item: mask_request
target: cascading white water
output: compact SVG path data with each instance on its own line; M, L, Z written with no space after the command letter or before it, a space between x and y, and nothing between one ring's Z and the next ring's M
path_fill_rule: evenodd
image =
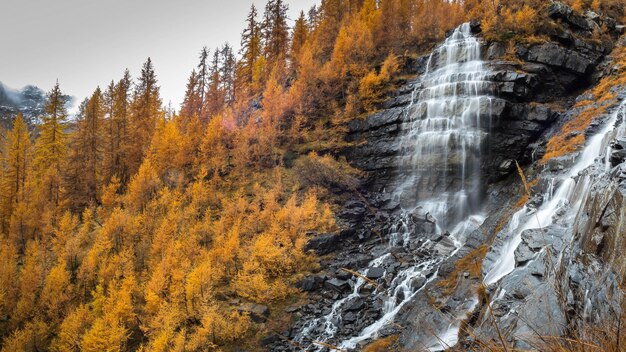
M623 122L619 126L615 126L616 121L623 121L626 113L626 101L624 101L618 109L613 113L600 132L590 138L577 161L571 168L558 177L560 185L557 189L553 190L555 180L552 180L547 201L535 212L525 207L515 213L503 237L508 239L501 248L498 256L489 269L484 279L485 284L490 285L496 283L515 269L515 251L522 241L522 232L531 229L541 229L552 224L554 216L564 208L568 214L573 215L577 214L584 200L587 196L592 181L592 177L581 172L595 163L606 153L602 159L604 172L608 172L609 139L613 135L623 128Z
M400 166L402 181L393 194L402 202L403 218L393 226L389 238L389 247L402 246L408 249L423 248L433 244L428 239L417 246L418 240L410 227L412 213L428 214L435 219L437 232L448 232L453 248L420 261L398 271L387 287L380 286L374 293L383 301L381 316L355 336L338 343L341 349L352 349L360 342L377 336L378 332L395 318L400 309L430 282L436 278L439 265L460 249L465 235L479 227L485 219L479 214L482 189L480 169L481 143L486 133L480 127L488 127L489 121L485 121L485 116L491 116L492 85L487 79L489 72L480 57L480 41L472 35L470 25L465 23L459 27L431 54L426 71L413 95L413 100L405 112L405 119L408 130L401 140L401 154L402 162ZM342 321L341 307L352 299L361 297L359 292L366 283L360 278L354 283L351 295L335 302L327 315L313 320L306 324L296 339L300 343L334 341ZM428 346L431 351L439 351L455 344L461 320L465 319L465 312L460 312L449 324L448 330L437 333L439 341ZM395 259L387 253L371 261L367 267L381 267ZM478 300L468 297L467 309L472 310ZM321 350L322 346L313 344L308 347ZM359 272L366 275L366 269Z
M436 218L439 228L445 231L479 210L481 198L481 182L480 171L481 141L486 133L480 129L491 121L484 121L486 116L490 116L490 109L493 98L493 84L487 79L489 74L480 56L480 41L472 35L470 24L463 24L439 47L430 56L426 72L421 82L422 88L407 112L411 127L408 134L402 140L402 168L405 172L404 181L396 192L405 208L419 206Z

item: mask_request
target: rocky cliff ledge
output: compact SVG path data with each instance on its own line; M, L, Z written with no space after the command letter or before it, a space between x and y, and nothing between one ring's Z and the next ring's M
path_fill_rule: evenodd
M388 324L377 332L377 338L398 334L397 348L420 350L437 340L436 331L446 331L454 319L465 320L466 311L469 317L464 323L488 337L494 329L481 330L485 317L485 300L476 298L482 283L480 268L490 242L511 215L520 196L521 187L514 162L529 165L543 156L546 141L568 118L579 94L610 72L610 62L605 59L614 46L592 40L595 28L605 28L613 44L624 30L612 20L589 13L585 16L577 16L565 5L556 2L549 10L554 23L546 33L548 40L511 46L500 42L485 42L482 51L489 67L494 99L480 103L481 120L490 122L480 126L487 133L481 167L485 188L485 212L488 216L481 228L466 237L464 247L434 267L420 281L410 284L427 288L418 292L398 313L393 324ZM300 287L308 293L308 302L287 309L296 319L295 325L280 338L268 338L268 348L279 351L300 350L291 343L309 322L332 312L334 303L350 294L354 277L350 270L358 270L386 250L389 235L400 221L400 202L385 191L397 188L404 172L399 161L401 136L407 131L406 111L420 88L419 75L424 72L428 55L417 60L411 69L416 77L408 81L371 116L349 122L346 140L354 144L343 153L354 166L368 172L357 194L345 204L338 216L345 230L338 234L323 235L310 242L308 248L324 256L321 264L323 271L302 281ZM563 286L571 297L569 308L553 310L554 316L564 322L573 317L566 309L583 310L588 290L602 291L592 297L606 297L616 288L614 276L624 274L626 266L617 256L625 245L616 234L624 231L624 168L617 165L611 180L598 181L594 186L598 191L585 205L588 216L577 221L576 227L581 235L576 245L568 252ZM422 245L409 251L401 247L391 251L393 259L385 268L368 268L366 278L383 286L394 277L392 273L415 262L439 258L442 253L452 254L453 245L445 234L436 234L427 214L412 214L411 231L423 237ZM342 341L358 333L381 316L382 302L374 296L363 296L342 306L341 330L334 340ZM554 297L541 283L528 289L517 280L508 294L516 303L500 309L501 317L510 317L511 310L535 305L523 319L542 320L539 303L553 305ZM536 254L540 247L532 233L524 235L519 257ZM609 274L597 275L600 265L580 266L579 262L598 263L598 256L617 268ZM528 331L518 318L500 321L506 326ZM471 336L462 333L460 345L469 349L474 342ZM557 231L549 245L557 246L553 253L563 249ZM529 267L530 279L540 282L539 268ZM623 160L623 151L615 154L616 162ZM480 33L480 26L475 23L471 26L476 33ZM358 350L371 340L365 340L356 345ZM310 331L311 339L322 331ZM601 280L604 290L593 284Z
M485 43L482 51L492 72L488 79L493 81L493 90L498 98L481 105L482 120L491 122L482 126L489 134L482 170L488 183L504 179L514 171L514 159L524 164L532 161L540 151L536 142L573 104L578 93L592 85L602 73L602 59L612 51L612 45L600 45L591 40L593 28L608 25L611 36L616 37L623 29L612 20L592 15L580 18L572 15L569 8L559 4L550 9L555 25L547 35L552 41L516 45L513 53L507 53L507 45L501 42ZM370 173L371 191L379 191L392 185L402 171L398 166L399 137L406 129L404 115L405 108L411 104L415 91L420 89L419 77L402 86L391 99L384 103L380 111L364 119L358 119L349 123L348 140L361 143L346 152L347 158L356 166ZM412 69L417 74L425 72L428 55L417 60L417 64ZM474 30L480 32L480 26L475 24Z

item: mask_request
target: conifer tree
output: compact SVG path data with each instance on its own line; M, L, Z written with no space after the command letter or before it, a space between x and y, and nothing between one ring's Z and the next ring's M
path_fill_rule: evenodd
M132 81L129 70L125 70L124 75L116 85L114 90L113 101L113 115L108 117L114 121L114 134L110 136L112 148L108 164L109 175L106 179L107 183L113 177L117 177L124 188L130 178L130 167L128 157L131 146L130 139L130 134L131 128L130 124L131 106L131 91Z
M249 85L253 82L254 67L261 54L262 49L261 36L261 29L257 19L258 14L256 8L253 4L246 20L247 26L243 32L241 38L241 49L240 53L241 57L240 66L240 72L241 80L245 84Z
M197 112L198 116L202 117L203 113L203 109L204 101L206 97L206 92L209 79L208 63L209 51L206 47L203 47L200 54L200 61L197 67L198 70L197 73L196 95L198 96L198 103Z
M295 23L292 35L290 52L290 56L292 61L292 72L297 67L301 51L308 37L309 33L309 29L308 24L303 10Z
M131 106L129 139L128 142L129 147L127 155L130 174L134 174L138 169L141 163L143 157L149 146L158 119L163 117L163 109L156 77L151 59L149 57L142 68L141 74L136 85Z
M7 233L11 216L15 208L20 202L24 201L25 195L26 179L30 171L31 157L31 143L28 128L21 113L14 119L12 129L7 133L4 149L5 153L4 168L0 185L1 192L0 199L2 203L0 205L0 233Z
M225 105L229 105L233 103L235 99L235 80L236 60L231 46L227 43L221 48L221 57L222 55L220 71Z
M340 27L345 15L347 15L342 5L342 0L322 0L319 8L316 13L316 16L318 24L315 30L315 48L316 50L314 54L316 58L323 62L328 60L331 56Z
M104 136L105 144L104 148L103 173L105 182L109 180L113 177L113 167L116 151L115 138L113 137L117 134L116 122L114 118L115 92L115 82L111 81L107 87L103 94L104 122Z
M70 145L71 149L66 172L68 185L66 188L69 196L71 209L76 212L81 212L83 208L91 203L96 204L98 200L98 191L102 184L102 166L104 146L104 96L98 87L87 101L77 123L77 128L71 137Z
M287 16L288 6L281 0L270 0L266 5L262 27L262 36L264 47L264 55L270 72L275 66L284 64L288 50L289 28L287 22Z
M184 97L183 102L181 106L180 114L183 119L187 120L194 116L194 114L199 116L201 108L201 98L199 94L199 76L194 69L191 74L188 80Z
M210 72L209 81L204 110L204 121L205 123L214 115L220 111L224 104L224 93L222 87L223 86L221 73L222 57L219 50L215 50L214 52L209 71Z
M381 16L382 20L378 23L375 36L377 46L380 51L386 53L393 51L397 53L402 53L403 49L408 48L416 43L411 41L411 16L412 0L387 0L380 3Z
M37 178L41 182L44 201L50 204L53 208L57 208L61 200L61 182L62 168L67 152L67 147L66 124L67 120L66 97L63 95L57 82L53 89L48 93L45 108L45 114L42 118L42 123L40 126L40 135L36 142L35 168L38 174Z

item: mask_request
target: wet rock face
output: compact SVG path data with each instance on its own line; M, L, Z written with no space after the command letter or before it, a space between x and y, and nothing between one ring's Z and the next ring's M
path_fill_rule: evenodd
M594 76L595 68L610 49L602 46L593 45L579 39L560 41L556 41L539 44L519 45L515 49L519 61L513 62L499 59L506 51L502 43L486 43L482 49L491 73L486 79L493 82L491 89L499 98L481 102L480 113L482 121L489 121L481 126L485 133L484 152L481 168L485 183L495 182L508 176L514 170L506 161L515 160L524 163L532 162L538 138L561 116L553 107L572 104L563 100L589 84ZM362 142L359 146L347 149L344 153L355 166L369 172L371 176L370 190L394 189L394 184L404 172L411 172L401 168L401 160L398 156L403 147L398 143L408 127L405 110L422 88L419 78L406 83L394 96L381 106L382 110L364 119L353 120L349 123L347 141ZM560 4L551 7L551 16L561 20L565 18L574 23L582 23L570 14L567 5ZM563 30L569 33L585 34L589 26L569 28L576 25L567 22ZM447 185L425 184L422 189L441 189L458 187L453 180ZM608 20L599 18L592 22L595 26ZM415 72L423 72L423 67L416 67ZM424 65L426 60L416 60Z
M337 234L324 234L320 235L313 235L313 238L311 238L303 250L307 251L311 250L315 251L317 255L322 255L327 254L333 251L335 247L340 240L340 236Z
M597 124L593 124L585 131L588 141L584 153L553 160L535 176L539 180L533 191L540 195L531 198L521 212L521 227L513 225L522 232L503 230L498 234L483 264L484 275L496 266L495 260L503 258L499 254L509 250L506 244L514 243L514 268L488 288L493 305L494 319L502 331L510 331L509 340L512 346L523 349L532 349L532 342L544 337L570 333L580 337L592 323L604 326L621 315L622 291L619 287L626 272L626 264L624 260L626 224L626 161L621 155L624 131L621 127L626 115L626 94L621 93L605 116L596 116ZM490 338L496 338L489 318L475 323L479 329L473 333ZM506 238L513 238L520 233L519 242L508 242Z
M397 273L406 267L438 256L437 247L446 245L449 236L438 234L423 234L423 239L417 241L409 248L400 246L389 249L386 243L382 243L379 237L371 234L363 239L356 237L345 238L338 244L336 256L331 262L323 263L326 270L322 273L303 278L298 284L299 288L308 293L309 300L303 304L287 308L287 312L293 314L298 318L291 330L278 339L269 336L265 342L266 349L274 351L300 351L301 349L285 343L286 339L293 340L304 346L312 345L311 337L323 336L326 326L336 330L335 335L328 343L337 344L359 333L383 315L383 302L378 294L388 289ZM417 289L425 286L434 276L436 269L424 270L424 275L416 277L409 285ZM400 333L400 326L390 325L380 330L378 336L383 337ZM367 266L371 260L387 251L392 254L375 266ZM428 222L428 216L424 214L416 214L417 222ZM368 223L363 225L377 231L384 231L379 225ZM311 325L310 331L305 329L318 318L321 323ZM362 271L362 277L354 275L353 271ZM301 336L302 330L306 330L308 339ZM264 316L259 311L256 316ZM404 298L399 296L395 298L400 300Z
M571 71L578 74L586 74L592 68L594 61L598 59L599 55L593 55L596 57L589 57L574 50L569 50L558 44L554 43L547 43L533 46L528 49L523 51L521 55L526 61L534 62L556 67L562 69Z
M454 271L457 261L486 242L487 236L518 195L510 183L516 160L523 164L532 161L546 132L565 115L562 111L574 104L573 94L593 80L595 67L607 52L606 48L587 44L577 39L577 35L595 26L572 16L567 7L550 9L552 17L565 24L562 30L550 34L552 42L521 46L516 49L518 60L511 62L500 58L506 51L503 43L486 43L481 51L489 63L492 99L480 103L478 111L482 121L490 121L480 126L484 141L480 169L486 186L485 211L494 217L486 220L482 230L468 235L466 246L431 270L412 280L410 287L423 288L398 313L393 323L378 331L378 337L400 333L399 344L408 349L417 349L433 342L432 329L447 330L450 315L465 313L478 303L472 300L481 281L469 273ZM284 337L296 341L311 321L330 316L329 324L317 324L306 333L310 336L324 336L324 330L331 327L338 329L329 344L338 343L358 334L383 314L383 303L377 294L389 288L396 274L416 263L450 255L457 249L445 233L437 233L436 224L428 213L417 211L402 218L413 237L421 239L410 246L389 245L394 226L400 222L402 199L387 192L398 187L398 183L414 170L403 169L398 155L407 151L400 141L409 127L405 111L423 87L419 77L409 81L381 106L381 110L364 119L353 120L348 125L347 141L356 143L342 152L353 165L368 172L368 178L360 188L360 196L348 201L338 213L338 220L346 229L341 234L316 236L306 248L326 256L322 260L323 272L302 279L297 286L308 294L308 302L290 309L298 320ZM540 231L529 230L522 235L522 242L515 252L517 273L501 282L506 292L494 307L494 313L505 328L523 335L535 330L555 334L548 326L534 323L548 320L566 326L571 309L580 309L582 291L592 292L597 302L603 301L610 291L592 287L585 279L593 273L587 268L572 266L567 275L572 298L569 307L558 304L561 298L551 290L550 273L558 259L556 253L564 252L563 225L559 224ZM594 232L584 237L586 250L609 257L619 252L621 242L609 243L610 231L624 231L615 224L624 222L615 212L594 210L604 235ZM626 179L625 153L617 151L611 159L616 181ZM444 294L434 281L457 274L458 282L452 294ZM299 350L281 340L267 343L269 350L283 351ZM447 186L435 179L419 187L446 188L458 187L458 180L450 179ZM571 166L571 159L562 159L548 165L548 170L553 173ZM615 199L608 210L626 209L615 190L608 198ZM415 74L424 74L426 57L415 60ZM369 282L357 287L359 279L349 271L360 271ZM374 264L369 262L385 253L391 253L383 262ZM537 196L529 204L536 208L545 200ZM481 332L488 336L493 331L486 322L477 321L487 327ZM530 348L522 341L516 341L518 348ZM479 33L480 26L473 23L472 32ZM398 292L397 301L402 301L404 292ZM305 339L301 342L308 346L311 342ZM433 167L445 167L443 162ZM608 275L602 282L610 282ZM478 314L471 319L479 320Z

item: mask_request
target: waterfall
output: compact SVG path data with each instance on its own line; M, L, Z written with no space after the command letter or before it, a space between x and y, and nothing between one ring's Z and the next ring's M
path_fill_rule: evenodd
M364 299L368 294L359 293L365 282L360 278L353 282L352 291L347 297L337 300L326 315L309 321L296 336L296 341L308 349L323 350L322 343L331 342L343 349L354 349L360 342L377 337L381 329L393 321L399 311L432 281L436 279L439 265L461 248L466 234L478 228L485 219L480 213L482 191L480 165L482 142L486 135L483 129L488 128L491 103L494 98L491 84L488 80L489 73L480 55L480 41L472 35L470 25L466 23L457 28L429 57L426 70L413 94L412 102L404 111L404 132L401 137L399 185L392 193L402 204L402 214L389 235L389 250L369 263L368 267L380 267L391 268L394 258L390 255L391 247L401 246L411 253L416 253L425 248L433 248L436 244L425 234L415 230L411 225L416 214L434 223L434 232L445 235L448 249L432 251L432 255L421 259L417 256L410 265L400 268L391 281L378 287L373 294L383 302L380 317L355 335L343 341L335 338L341 326L343 305L352 299ZM443 339L429 345L429 350L438 351L456 343L460 324L466 317L466 311L458 313L446 330L438 333ZM465 306L470 310L478 303L475 297L468 297ZM367 267L358 271L366 275ZM389 268L385 274L394 272Z
M484 280L485 284L490 285L496 283L515 269L515 251L522 241L522 232L531 229L541 229L552 224L556 215L561 212L565 212L564 216L576 216L589 192L589 188L593 180L593 176L583 171L597 162L601 164L604 173L609 172L608 161L608 155L610 154L609 141L615 133L623 133L624 126L622 122L626 114L626 101L625 99L604 125L601 131L590 138L581 153L576 163L569 169L557 177L560 184L556 190L549 190L553 194L535 211L525 207L515 213L512 220L503 236L507 240L501 248L497 258L488 270ZM555 180L552 180L551 184L553 189ZM617 127L615 122L620 122ZM523 217L524 221L519 220Z
M466 23L457 28L443 44L434 50L428 61L427 70L421 82L422 89L406 112L410 125L409 131L401 141L402 151L401 168L404 172L404 181L396 192L404 207L409 209L418 206L435 218L440 230L448 230L480 209L482 186L480 172L481 142L486 133L480 129L491 121L484 121L490 114L493 85L487 78L489 73L480 57L480 41L471 34L470 25Z

